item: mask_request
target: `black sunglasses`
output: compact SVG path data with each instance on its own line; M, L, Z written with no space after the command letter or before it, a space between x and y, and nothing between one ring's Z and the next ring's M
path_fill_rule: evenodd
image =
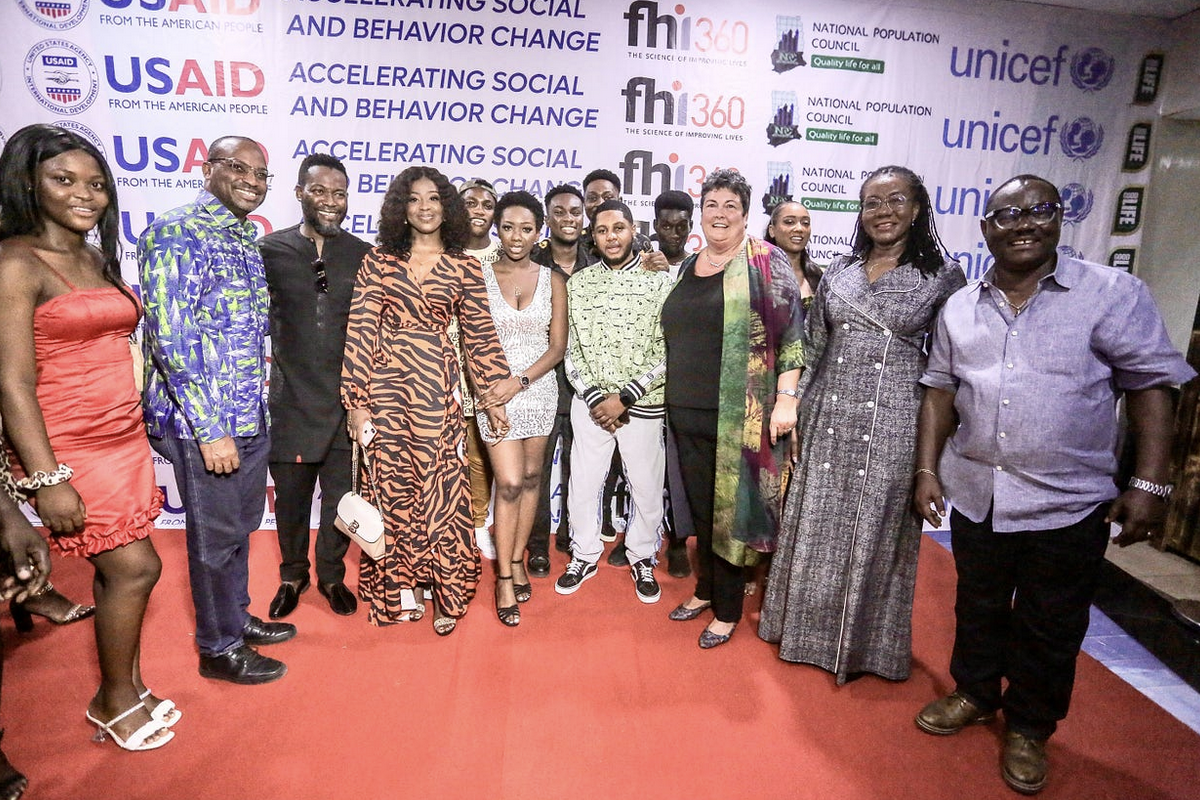
M321 258L317 258L310 265L315 274L315 287L318 292L323 294L328 292L328 280L325 268L325 261Z

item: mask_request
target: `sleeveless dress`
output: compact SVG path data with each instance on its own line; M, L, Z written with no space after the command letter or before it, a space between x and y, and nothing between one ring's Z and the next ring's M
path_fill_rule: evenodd
M539 269L537 284L529 306L520 310L513 308L503 296L491 264L484 264L483 270L491 312L500 341L513 374L522 373L543 355L549 347L549 329L552 316L551 270L544 266ZM555 372L551 370L514 396L505 407L511 430L504 440L516 440L550 435L557 410L558 388ZM476 415L482 437L489 444L497 441L490 428L486 413L477 410Z
M66 555L93 556L149 536L162 505L162 495L156 484L152 456L144 426L140 398L136 388L128 338L138 323L141 309L116 287L78 289L58 275L71 291L53 298L34 309L34 329L36 361L36 393L55 458L75 470L70 482L83 500L87 515L84 531L73 536L50 537L51 545ZM18 457L10 453L14 476L25 477Z

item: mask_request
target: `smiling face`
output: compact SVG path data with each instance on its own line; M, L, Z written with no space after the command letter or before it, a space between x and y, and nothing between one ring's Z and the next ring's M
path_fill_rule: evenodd
M313 166L306 171L303 186L296 186L295 194L301 205L303 220L322 237L337 236L348 209L348 181L346 176L338 170L327 166Z
M686 242L692 228L692 216L682 209L664 209L656 215L653 226L659 242L660 251L670 259L674 259L683 255Z
M204 163L202 169L205 180L205 188L210 192L236 217L243 220L263 203L268 189L267 181L257 174L266 172L266 161L262 149L255 141L242 139L221 140L228 143L209 152L209 160ZM231 159L242 167L242 173L229 161L222 159Z
M421 234L430 234L439 230L443 222L443 206L438 188L432 180L422 177L412 183L407 206L407 221L414 231Z
M811 237L811 215L807 208L798 202L786 202L780 207L775 215L775 221L768 226L768 234L780 249L792 256L798 256L806 247Z
M564 192L556 195L551 198L548 209L548 222L551 238L557 242L564 244L575 244L582 233L584 217L584 206L582 201L573 194Z
M463 192L461 196L466 207L470 229L470 235L474 239L486 238L493 224L496 199L491 193L482 188L476 187Z
M716 188L707 193L701 200L701 224L706 241L721 249L737 244L744 238L746 229L746 211L742 206L741 199L734 191L724 188Z
M621 267L630 260L634 236L633 224L618 210L608 210L599 213L593 224L593 237L605 264L610 267Z
M920 211L920 204L913 200L913 188L906 179L898 175L885 172L868 181L861 190L860 198L863 208L859 213L863 230L876 247L902 246L906 241L912 226Z
M497 224L497 231L500 242L502 257L510 261L517 262L527 258L538 238L538 230L536 218L530 209L520 206L509 206L503 212Z
M1011 229L1001 229L993 221L981 220L981 230L989 250L995 258L997 268L1009 272L1028 273L1053 266L1061 231L1061 209L1050 222L1038 224L1027 214L1022 215ZM988 205L988 212L998 208L1011 207L1026 209L1039 204L1057 202L1057 195L1053 188L1042 181L1028 180L1005 183L993 194Z
M37 168L37 198L43 222L59 226L75 233L84 234L96 227L109 203L109 189L100 166L92 156L81 150L70 150L41 162Z

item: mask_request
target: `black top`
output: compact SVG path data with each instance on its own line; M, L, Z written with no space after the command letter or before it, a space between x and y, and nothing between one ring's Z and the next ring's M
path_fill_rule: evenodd
M686 270L662 305L661 321L667 352L665 404L697 409L717 410L719 406L719 383L723 338L724 307L723 272L698 278L692 270Z
M549 238L539 241L531 253L530 260L537 265L547 267L567 280L584 269L600 262L591 253L590 249L583 244L582 237L576 246L576 259L572 271L569 275L554 259ZM555 371L558 388L558 414L569 415L573 391L566 377L564 365L561 360L555 367Z
M317 287L316 246L296 225L267 235L258 242L263 257L270 296L270 329L272 358L269 387L271 461L316 462L324 460L331 448L346 449L350 448L339 391L348 317L356 275L364 255L372 246L345 231L324 241L321 257L327 278L328 292L320 292Z

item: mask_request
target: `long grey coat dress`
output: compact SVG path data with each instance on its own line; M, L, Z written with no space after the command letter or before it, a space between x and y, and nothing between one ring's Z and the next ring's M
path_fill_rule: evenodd
M801 437L801 458L789 485L778 543L763 604L759 633L764 640L780 643L781 659L810 663L835 673L840 685L855 673L870 672L895 681L910 675L912 607L921 525L910 508L917 416L923 389L917 383L926 365L925 338L940 306L967 281L955 262L945 263L933 276L924 276L914 265L902 264L869 285L861 259L847 256L833 261L822 279L806 321L807 368L802 376L798 427Z

